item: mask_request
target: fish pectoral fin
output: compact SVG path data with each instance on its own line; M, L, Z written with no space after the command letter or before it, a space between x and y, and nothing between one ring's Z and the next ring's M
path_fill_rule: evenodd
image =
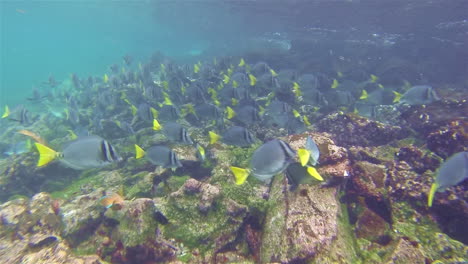
M431 186L431 187L428 197L428 207L431 207L433 203L433 200L436 192L438 188L439 187L437 183L433 183Z
M35 145L39 153L39 159L37 165L39 167L45 166L59 156L59 153L52 149L42 144L36 142Z
M242 185L246 180L250 173L251 172L247 169L236 167L231 166L230 168L232 172L234 175L236 184L238 185Z
M316 179L320 181L323 181L324 179L322 177L314 167L307 167L307 171L309 174L310 175Z
M303 167L307 164L310 158L310 152L306 149L298 149L298 151L297 151L300 162Z

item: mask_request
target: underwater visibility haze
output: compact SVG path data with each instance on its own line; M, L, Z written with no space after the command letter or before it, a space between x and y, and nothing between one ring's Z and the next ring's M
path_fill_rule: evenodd
M0 263L425 263L468 263L468 100L468 0L416 0L412 1L324 0L273 1L263 0L229 1L202 0L191 1L1 1L0 11Z

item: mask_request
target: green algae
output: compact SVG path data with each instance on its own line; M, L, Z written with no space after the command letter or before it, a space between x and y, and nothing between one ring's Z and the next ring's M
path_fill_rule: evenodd
M91 170L85 172L81 174L79 178L75 180L67 182L67 185L63 185L63 189L51 193L51 197L58 199L68 199L75 196L82 194L81 189L85 186L94 186L98 187L102 185L102 178L95 170Z

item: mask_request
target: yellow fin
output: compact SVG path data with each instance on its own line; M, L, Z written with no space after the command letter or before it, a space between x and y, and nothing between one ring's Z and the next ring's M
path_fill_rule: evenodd
M310 175L316 179L320 181L323 181L323 179L316 169L313 167L308 167L307 170Z
M251 74L249 74L250 84L251 86L255 86L257 80L255 76Z
M213 144L217 142L220 138L220 136L214 132L213 131L209 131L210 144Z
M341 78L344 76L342 72L340 71L338 71L337 74L338 77Z
M238 185L242 185L246 180L250 173L251 172L247 169L236 167L231 166L230 168L232 172L234 175L236 184Z
M378 84L378 87L382 89L384 89L384 86L382 84Z
M294 117L298 118L299 116L300 118L300 114L297 110L293 109L293 112L292 110Z
M109 79L109 78L107 74L104 74L103 81L104 79L104 83L108 83Z
M437 183L433 183L431 186L431 187L428 197L428 206L431 207L433 203L434 196L438 188L438 184Z
M296 82L293 83L293 87L292 89L296 97L300 97L302 94L300 90L300 88L299 84Z
M272 77L276 77L278 74L272 69L270 69L270 73L272 74Z
M378 78L379 79L376 75L372 74L370 76L370 82L374 83L377 82Z
M241 58L239 63L238 66L241 67L245 65L245 62L243 58Z
M136 144L134 145L135 147L135 157L136 159L140 159L140 158L144 157L145 153L145 152L141 147Z
M153 130L154 130L158 131L162 129L162 125L155 119L153 119Z
M57 158L59 154L54 150L42 144L36 142L35 145L39 153L39 159L37 165L39 167L45 166L56 158Z
M154 119L158 118L158 114L159 114L157 110L155 108L151 107L150 107L150 112L151 110Z
M228 75L224 74L223 79L224 84L225 84L229 83L230 79L230 77Z
M366 90L362 90L361 96L358 98L361 100L366 100L368 98L368 94Z
M9 108L8 105L5 105L5 110L3 116L2 114L2 118L4 118L8 117L11 113Z
M227 106L226 109L227 115L227 119L232 119L236 114L235 112L231 107Z
M239 103L237 99L235 98L231 98L231 103L234 107L235 106Z
M233 80L232 82L232 86L235 88L239 87L238 86L238 85L237 81Z
M303 121L305 125L310 126L311 124L307 117L307 116L304 115L303 117Z
M69 133L70 139L74 140L78 138L76 134L75 134L73 130L67 130Z
M401 100L402 94L399 93L395 91L393 91L393 92L395 96L393 100L393 103L396 103L400 101Z
M332 84L331 87L333 89L337 88L339 86L339 82L335 79L334 79Z
M205 158L205 150L201 145L197 144L196 147L200 155L202 160L206 159Z
M194 73L198 73L200 69L198 65L199 64L194 64Z
M169 85L168 81L164 81L162 82L163 88L165 91L169 90Z
M297 151L300 162L302 166L306 166L310 158L310 152L308 150L304 149L300 148L302 149L298 149L298 151Z

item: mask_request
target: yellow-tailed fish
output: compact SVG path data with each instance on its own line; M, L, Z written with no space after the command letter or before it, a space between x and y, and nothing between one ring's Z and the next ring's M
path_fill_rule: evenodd
M231 98L231 102L232 106L235 106L239 103L237 99L235 98Z
M37 167L41 167L46 165L55 159L59 156L59 153L52 149L42 144L36 142L35 145L40 155L37 165Z
M104 79L104 83L108 83L109 79L109 78L107 74L104 74L103 81Z
M230 79L230 77L228 75L224 74L223 79L223 83L225 84L229 83Z
M367 100L368 98L368 94L366 90L362 90L362 92L359 98L361 100Z
M334 79L332 84L331 87L332 89L336 89L339 85L339 82L335 79Z
M250 173L250 170L231 166L230 168L235 178L235 183L238 185L242 185L246 180Z
M255 76L251 74L247 75L249 76L250 84L251 86L255 86L257 80Z

